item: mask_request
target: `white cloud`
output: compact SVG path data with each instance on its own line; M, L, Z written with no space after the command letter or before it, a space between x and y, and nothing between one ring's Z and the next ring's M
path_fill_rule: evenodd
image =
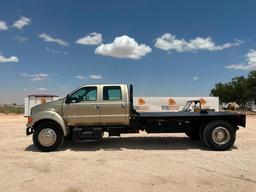
M51 77L57 75L55 74L45 74L47 73L34 74L20 73L20 75L24 77L29 78L30 81L42 81L50 79Z
M193 80L198 80L200 79L196 76L193 76Z
M23 43L29 40L29 38L24 36L14 36L14 39L21 43Z
M15 56L7 57L3 56L1 52L0 53L0 63L13 62L19 62L19 59Z
M82 80L87 79L87 77L86 76L78 75L77 74L76 78Z
M246 58L244 63L240 64L234 64L226 66L224 67L228 69L243 70L256 70L256 50L251 49L246 55L245 58Z
M59 50L52 49L48 47L45 47L45 50L52 53L59 54L68 54L68 52L66 51L63 52Z
M94 32L86 36L78 39L76 42L77 44L88 45L97 45L101 44L103 40L102 39L102 34Z
M243 64L232 64L224 67L228 69L243 70L248 70L249 69L249 65Z
M7 30L8 28L8 27L5 21L0 20L0 31L3 30Z
M47 91L49 89L41 87L36 89L38 91Z
M92 75L89 75L90 80L91 79L97 80L98 79L102 79L104 78L100 75L90 74ZM86 76L80 75L76 75L78 76L74 76L78 79L83 80L88 79L88 77Z
M155 43L155 47L166 51L170 51L174 50L178 52L194 52L202 50L215 51L221 50L232 47L238 46L243 42L239 40L235 40L235 41L231 43L227 43L220 45L216 45L213 41L211 37L204 38L200 37L187 41L184 39L177 39L176 36L169 33L166 33L160 37L157 38Z
M13 27L16 27L17 29L21 29L25 26L29 25L31 21L29 18L22 16L22 18L21 16L19 20L18 18L18 20L14 22Z
M97 75L91 74L90 77L92 79L99 80L97 79L102 79L104 78L100 75Z
M136 59L140 59L144 56L150 52L151 52L151 48L148 46L144 44L140 44L140 46L135 40L135 39L130 37L126 35L122 35L124 36L116 37L112 43L106 44L102 44L95 49L95 53L101 55L107 56L111 56L117 58L123 58Z
M53 42L63 46L68 46L69 44L63 40L62 40L58 38L54 38L49 35L45 33L40 34L38 36L46 42Z
M60 54L61 52L61 51L53 49L46 47L45 50L49 52Z

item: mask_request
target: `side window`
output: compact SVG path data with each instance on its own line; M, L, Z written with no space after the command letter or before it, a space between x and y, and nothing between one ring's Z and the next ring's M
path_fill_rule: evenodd
M76 103L84 101L96 101L97 99L97 87L84 87L80 89L71 95L71 101L72 103Z
M104 86L103 89L103 100L107 100L111 101L122 100L122 98L121 87L119 86Z

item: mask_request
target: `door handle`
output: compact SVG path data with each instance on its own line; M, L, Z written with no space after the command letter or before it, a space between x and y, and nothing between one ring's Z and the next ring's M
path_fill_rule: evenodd
M125 107L125 105L123 104L121 104L121 108L124 109Z
M100 107L99 104L96 104L95 107L97 111Z

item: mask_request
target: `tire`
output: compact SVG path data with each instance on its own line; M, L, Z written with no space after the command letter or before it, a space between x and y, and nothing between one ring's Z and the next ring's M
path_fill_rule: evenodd
M199 140L200 139L199 134L199 130L193 129L193 130L185 132L185 133L190 139L195 140Z
M211 149L211 148L207 142L206 142L204 138L203 133L205 127L201 127L199 133L200 140L203 146L207 147L207 148Z
M56 123L50 122L42 122L36 127L35 127L33 135L33 142L34 144L40 151L47 152L53 151L59 148L60 148L64 141L64 137L63 133L61 129Z
M221 151L230 149L233 145L235 141L236 137L236 129L229 123L225 121L220 120L216 120L211 122L205 127L202 129L201 134L201 142L209 148L214 150Z

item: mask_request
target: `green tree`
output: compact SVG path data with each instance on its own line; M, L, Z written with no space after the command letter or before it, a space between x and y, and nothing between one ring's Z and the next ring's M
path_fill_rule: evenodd
M248 79L249 95L250 99L252 103L256 104L256 71L252 71L251 72L250 71L248 75Z
M226 84L221 83L217 83L216 85L215 83L215 89L214 87L211 91L211 94L209 95L214 96L218 96L220 100L221 105L224 101L224 103L230 102L235 100L233 92L234 92L234 90L230 83L224 83Z
M230 83L232 87L233 91L233 100L241 107L245 108L248 103L250 100L250 94L249 90L250 90L248 82L248 79L242 76L237 77L233 78L231 82Z
M219 83L215 84L215 86L211 91L210 95L213 96L218 96L220 100L221 103L236 102L239 106L244 108L253 103L256 104L256 71L250 71L247 77L240 76L232 78L231 82L225 83Z

